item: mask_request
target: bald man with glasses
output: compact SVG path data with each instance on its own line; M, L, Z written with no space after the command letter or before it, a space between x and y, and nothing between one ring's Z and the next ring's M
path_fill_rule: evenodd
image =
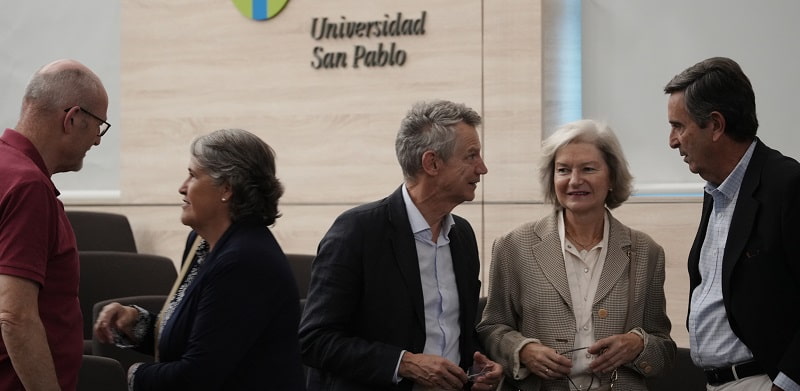
M51 177L55 173L80 170L87 151L98 144L111 125L105 120L108 104L108 95L100 79L86 66L74 60L58 60L44 66L35 73L25 89L19 121L14 129L6 129L0 138L0 390L76 390L83 350L83 334L82 317L78 300L79 260L75 237Z

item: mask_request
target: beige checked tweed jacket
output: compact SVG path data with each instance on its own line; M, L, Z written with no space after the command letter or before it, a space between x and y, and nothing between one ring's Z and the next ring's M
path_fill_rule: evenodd
M493 246L487 305L477 330L490 358L504 366L506 377L503 382L502 390L569 390L568 379L545 381L532 374L523 379L513 380L515 351L524 340L533 338L559 352L573 348L576 325L557 225L556 212L538 221L525 224L496 240ZM646 390L644 376L653 376L672 366L677 346L669 336L671 324L666 314L666 303L663 287L665 275L664 250L646 234L630 229L609 214L609 235L607 255L592 308L592 316L596 339L626 332L638 326L645 332L647 342L643 352L632 362L620 368L613 390ZM600 376L604 384L609 383L610 375ZM629 286L632 280L634 291L630 295ZM629 297L634 297L633 303L629 307Z

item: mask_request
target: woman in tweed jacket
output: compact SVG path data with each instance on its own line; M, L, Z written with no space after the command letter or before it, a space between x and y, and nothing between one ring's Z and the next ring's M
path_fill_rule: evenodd
M629 228L611 216L609 209L617 207L630 196L632 178L619 143L611 130L606 126L592 120L581 120L563 126L543 142L543 159L539 174L546 200L555 204L554 212L538 221L525 224L496 240L493 247L488 300L478 331L490 357L506 369L502 390L609 390L613 382L613 390L646 390L645 377L658 374L672 366L676 347L670 336L671 325L666 313L664 287L664 250L646 234Z

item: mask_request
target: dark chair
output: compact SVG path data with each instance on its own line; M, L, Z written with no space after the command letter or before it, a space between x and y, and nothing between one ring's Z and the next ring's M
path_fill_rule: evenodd
M127 387L126 374L119 362L111 358L89 355L84 355L83 357L78 380L77 391L127 391Z
M148 295L168 295L177 277L177 273L173 262L168 258L162 256L136 253L103 251L81 251L80 256L80 265L81 271L79 291L80 304L84 319L84 339L92 339L92 309L95 303L106 299L122 297Z
M303 299L307 297L311 273L311 265L315 255L299 254L286 254L288 260L295 278L298 288L298 292L301 299Z
M119 348L112 344L101 343L94 335L91 341L91 351L93 355L112 358L118 361L126 372L130 365L139 362L145 362L149 363L154 362L154 356L138 352L132 349L125 349ZM117 302L123 305L137 305L156 315L160 312L164 305L167 295L146 295L107 299L96 303L93 308L93 312L92 321L96 320L99 313L104 306L113 302Z
M102 212L80 211L66 211L67 216L75 233L78 251L110 251L137 252L134 237L127 217L120 214Z
M706 378L703 370L694 365L689 353L689 349L678 347L675 360L675 364L672 370L662 374L658 377L648 378L646 382L647 386L650 391L672 391L676 390L685 391L706 391Z

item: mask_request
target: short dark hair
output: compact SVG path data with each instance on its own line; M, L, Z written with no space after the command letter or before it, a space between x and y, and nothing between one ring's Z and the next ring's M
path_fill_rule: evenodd
M713 111L720 112L726 121L726 128L725 133L734 140L742 142L752 141L755 137L758 127L754 92L750 81L736 62L731 59L723 57L714 57L702 61L688 68L674 77L664 88L665 93L670 94L683 91L685 99L686 108L693 121L701 127L705 127Z
M478 127L481 123L481 118L479 114L465 105L442 100L428 102L419 102L414 105L402 121L396 139L395 145L397 158L406 180L412 179L422 168L422 155L427 151L432 150L444 161L448 160L454 152L456 135L454 126L461 122L473 127Z
M232 222L246 216L253 215L261 217L266 225L272 225L280 215L278 211L278 201L284 191L282 185L276 176L275 155L271 147L254 134L241 129L221 129L197 138L193 141L190 148L191 154L217 185L227 184L231 186L230 213Z

